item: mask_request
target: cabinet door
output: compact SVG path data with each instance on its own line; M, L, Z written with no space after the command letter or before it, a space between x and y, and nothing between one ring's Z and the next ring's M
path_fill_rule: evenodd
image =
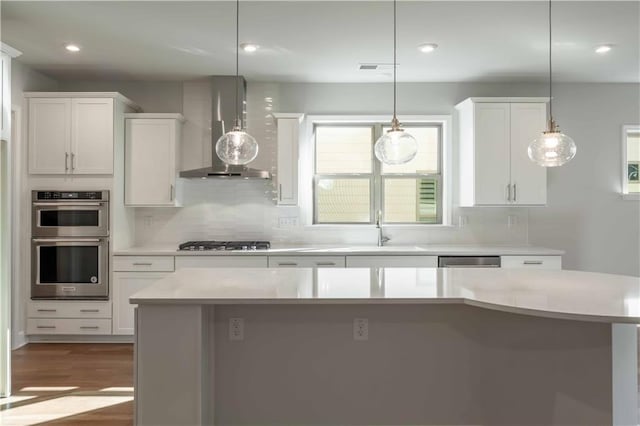
M113 334L126 335L134 335L134 311L135 305L129 304L129 297L168 275L168 273L150 273L146 272L122 273L115 272L113 275L113 285L112 290L113 296Z
M277 120L277 163L278 205L297 205L298 156L298 143L299 119L282 118Z
M347 256L346 261L346 267L407 267L416 268L437 267L437 256L400 256L397 255L393 256Z
M125 176L125 203L129 205L144 206L142 205L171 206L175 204L176 152L176 121L172 119L126 119Z
M474 107L475 188L475 205L500 205L507 204L507 187L510 175L510 103L478 103Z
M29 173L34 174L66 174L70 169L71 109L71 98L30 98L29 103L28 135L29 153Z
M70 167L73 174L113 174L114 124L114 100L110 98L81 98L72 100L72 114L71 151L72 155Z
M545 129L546 113L546 103L512 103L511 108L511 180L513 191L512 204L525 205L546 205L546 168L533 163L528 157L527 149L530 143Z

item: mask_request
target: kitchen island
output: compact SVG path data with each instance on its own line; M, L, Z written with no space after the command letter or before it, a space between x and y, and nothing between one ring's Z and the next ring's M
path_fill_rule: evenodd
M268 268L180 269L129 299L138 305L136 317L136 424L143 425L294 425L433 425L437 424L582 425L625 425L638 424L637 372L637 325L640 321L640 278L571 271L480 269L387 268L266 269Z

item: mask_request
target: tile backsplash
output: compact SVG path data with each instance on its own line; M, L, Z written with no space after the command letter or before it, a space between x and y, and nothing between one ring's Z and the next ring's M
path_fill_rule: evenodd
M298 208L276 206L272 182L259 180L190 180L182 179L180 183L182 194L183 208L137 208L135 213L136 245L172 245L189 240L226 240L263 239L282 244L375 244L377 240L377 231L373 225L337 226L311 226L304 224ZM516 208L453 208L453 226L385 226L385 233L392 238L389 244L527 244L528 209Z

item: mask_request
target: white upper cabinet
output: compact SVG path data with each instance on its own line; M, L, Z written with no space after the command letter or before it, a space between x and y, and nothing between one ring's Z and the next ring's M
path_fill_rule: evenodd
M73 174L113 174L114 126L114 101L110 98L83 98L81 99L72 99L71 108L72 113L71 152L71 158L70 165Z
M175 206L179 205L176 189L177 178L179 170L180 156L181 124L184 118L179 114L126 114L125 135L125 204L131 206Z
M457 105L459 133L459 146L460 206L536 205L546 205L546 169L536 165L528 159L527 146L544 130L546 123L546 98L470 98Z
M297 205L298 201L298 164L299 158L298 154L299 136L299 128L304 115L298 114L279 113L274 115L277 126L277 188L278 194L277 203L280 205Z
M71 99L65 98L34 98L29 100L28 136L29 152L29 172L35 174L64 174L70 172L70 167L69 163L71 154Z
M546 168L539 166L530 160L527 153L529 144L545 129L546 117L546 103L511 103L511 165L512 203L519 205L546 205L547 193Z
M79 93L29 92L24 95L28 98L28 123L29 169L30 174L72 174L81 175L88 174L113 175L114 161L114 142L120 138L115 134L116 120L123 120L122 114L127 110L132 111L140 109L128 99L116 93Z

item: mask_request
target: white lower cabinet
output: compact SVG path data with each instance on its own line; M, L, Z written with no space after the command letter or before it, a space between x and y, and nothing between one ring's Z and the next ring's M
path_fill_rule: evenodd
M532 256L501 256L501 268L519 268L542 269L553 269L558 270L562 269L562 260L561 256Z
M112 305L110 301L68 301L29 301L27 305L27 335L100 335L111 334Z
M168 275L168 272L114 272L113 277L112 295L113 305L113 335L134 335L134 310L136 305L129 303L129 298L134 294L140 291Z
M269 267L282 268L290 267L288 268L323 267L330 267L341 268L345 267L345 256L269 256Z
M379 256L346 256L346 267L411 267L415 268L432 267L437 267L437 256L402 256L398 255L386 256Z

